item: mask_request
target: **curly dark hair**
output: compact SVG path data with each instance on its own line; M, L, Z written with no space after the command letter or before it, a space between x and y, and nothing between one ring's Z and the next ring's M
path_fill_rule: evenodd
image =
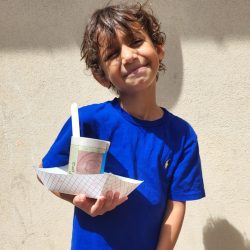
M161 32L160 27L160 23L154 15L151 9L145 10L145 4L138 3L134 5L123 5L125 4L107 6L101 9L96 10L88 22L84 33L83 40L81 47L81 60L85 59L87 69L91 69L92 73L97 74L101 77L105 76L100 64L99 52L100 44L99 38L100 34L104 32L107 40L111 42L115 40L116 36L116 28L117 26L128 35L134 36L134 32L135 26L139 24L142 29L147 33L154 45L164 45L166 37L164 32ZM158 71L165 71L166 68L163 62L160 62L159 69ZM158 73L157 78L158 80Z

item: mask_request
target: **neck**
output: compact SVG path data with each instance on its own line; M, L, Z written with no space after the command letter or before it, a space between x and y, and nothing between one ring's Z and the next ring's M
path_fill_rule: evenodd
M162 109L157 105L156 100L156 93L155 84L144 90L131 94L132 93L127 94L123 93L120 94L120 104L122 109L123 109L130 114L135 117L142 120L147 120L151 121L159 119L162 117L163 113Z

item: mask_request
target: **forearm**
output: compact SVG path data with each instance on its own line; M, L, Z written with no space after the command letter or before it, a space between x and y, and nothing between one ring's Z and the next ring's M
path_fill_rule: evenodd
M51 191L53 194L60 198L69 202L73 204L73 200L75 196L76 195L72 195L63 193L55 192Z
M158 240L157 250L172 250L174 247L179 235L183 223L185 212L185 202L170 201L169 199L167 206L167 208L165 216L162 225L160 233L159 242Z

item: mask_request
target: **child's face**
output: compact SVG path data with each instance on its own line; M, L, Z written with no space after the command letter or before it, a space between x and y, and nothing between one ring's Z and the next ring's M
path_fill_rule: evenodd
M117 39L110 44L104 35L100 34L100 44L101 42L100 52L101 66L105 74L105 78L96 77L99 82L107 86L111 82L120 93L134 93L144 89L156 83L156 76L158 71L160 60L162 60L164 55L164 50L162 46L155 46L147 34L141 29L136 30L133 36L126 35L126 34L118 28L116 33Z

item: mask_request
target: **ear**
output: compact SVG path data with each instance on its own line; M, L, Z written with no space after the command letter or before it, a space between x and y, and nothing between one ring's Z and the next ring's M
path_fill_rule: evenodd
M156 50L158 54L160 62L162 60L163 60L165 54L165 50L164 45L156 45L155 48L156 46Z
M100 75L102 74L95 73L97 72L92 71L93 76L101 85L105 87L110 88L111 84L109 80L107 79L105 78L107 77Z

